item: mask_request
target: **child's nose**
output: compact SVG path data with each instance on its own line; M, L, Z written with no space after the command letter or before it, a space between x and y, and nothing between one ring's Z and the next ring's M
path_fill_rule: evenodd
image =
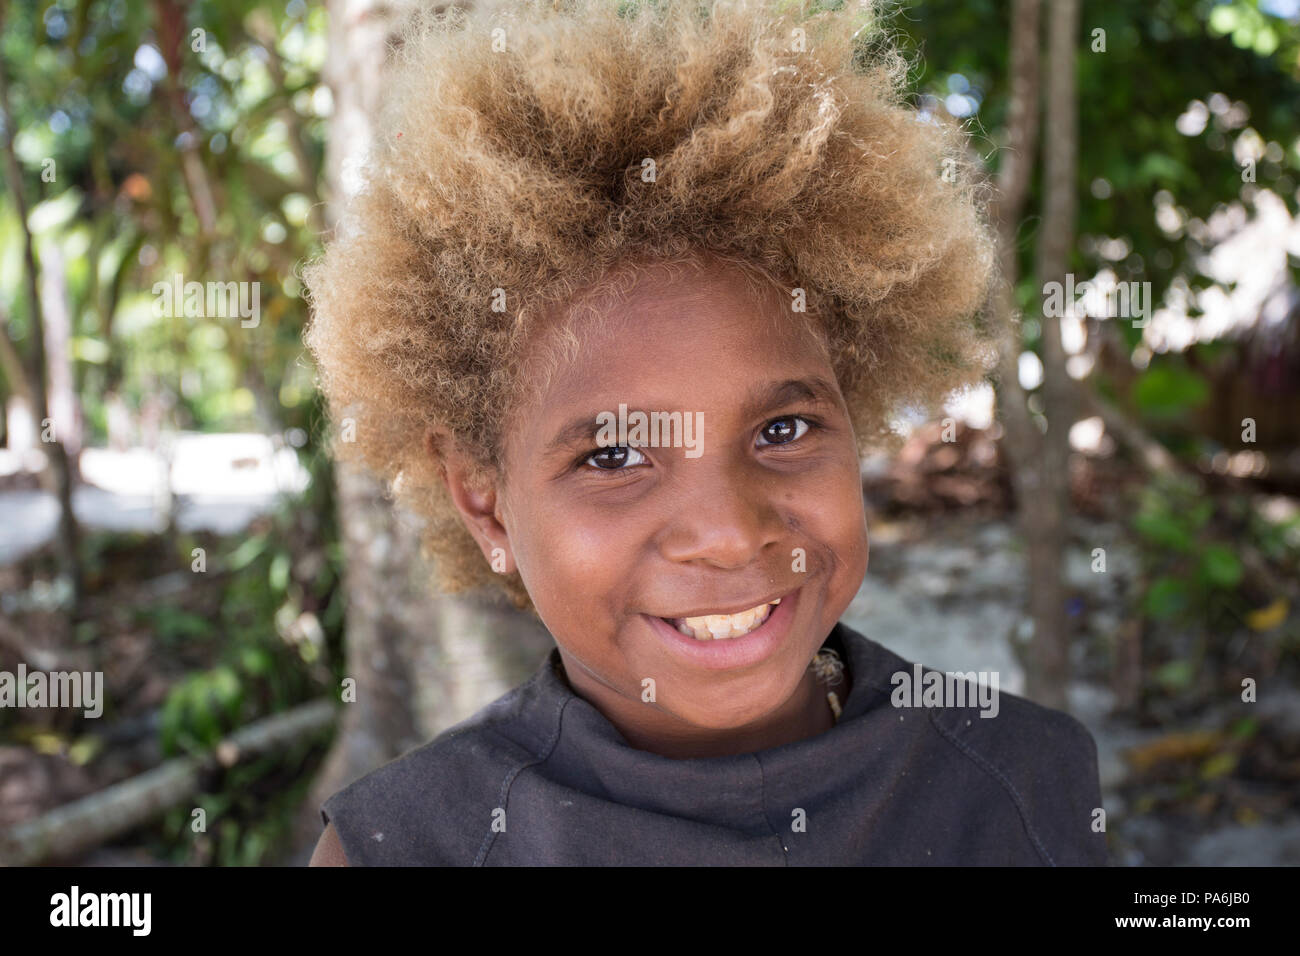
M677 562L704 561L720 568L735 569L753 564L764 548L781 539L784 526L778 510L761 485L741 477L719 478L707 480L676 504L668 531L661 540L661 550L665 557Z

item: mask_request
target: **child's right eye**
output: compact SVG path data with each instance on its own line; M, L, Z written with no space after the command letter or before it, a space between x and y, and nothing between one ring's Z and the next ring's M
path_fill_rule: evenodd
M638 450L629 446L611 446L602 448L583 459L582 464L592 463L598 469L608 471L625 470L623 465L643 463L646 457ZM631 456L637 456L639 460L629 461Z

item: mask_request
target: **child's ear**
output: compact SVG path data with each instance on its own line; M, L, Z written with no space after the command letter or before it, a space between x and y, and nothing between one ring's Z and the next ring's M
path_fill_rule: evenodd
M499 517L496 483L463 452L448 432L435 426L426 432L424 444L427 452L439 462L439 468L452 500L466 527L477 542L494 571L501 573L513 573L516 567L507 532Z

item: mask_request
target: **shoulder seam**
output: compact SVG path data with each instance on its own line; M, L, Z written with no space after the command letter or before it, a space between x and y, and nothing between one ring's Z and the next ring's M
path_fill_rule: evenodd
M514 781L521 772L548 759L558 742L562 724L562 712L573 698L573 694L567 694L558 704L556 708L554 729L546 744L544 754L532 760L519 764L508 771L503 779L499 794L499 805L503 810L507 807L510 790ZM482 866L495 840L496 832L489 822L488 830L472 865L477 868Z
M1043 843L1029 819L1027 812L1020 794L1004 773L981 754L941 725L936 719L932 708L927 708L932 726L946 739L987 773L1000 783L1009 796L1017 810L1027 834L1036 850L1050 866L1057 866L1056 862Z

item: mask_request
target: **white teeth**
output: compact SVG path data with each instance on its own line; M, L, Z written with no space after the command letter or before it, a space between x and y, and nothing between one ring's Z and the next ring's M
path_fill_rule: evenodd
M731 620L720 615L716 616L710 616L706 617L706 625L713 639L723 639L730 638L733 633L732 623ZM739 625L739 621L735 622Z
M761 625L769 615L773 606L779 603L780 598L773 602L731 615L707 615L674 620L673 624L683 635L692 637L698 640L719 640L743 636Z

